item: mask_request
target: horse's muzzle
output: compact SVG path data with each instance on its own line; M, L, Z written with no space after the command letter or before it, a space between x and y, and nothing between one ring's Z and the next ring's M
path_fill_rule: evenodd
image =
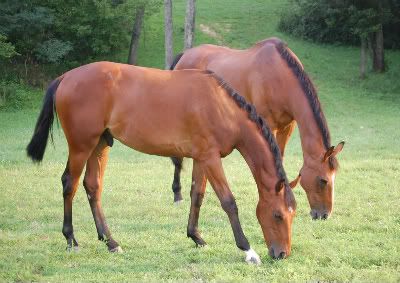
M324 220L328 219L330 215L327 210L321 210L312 209L310 212L310 214L313 220Z
M269 254L273 259L280 260L286 258L287 256L286 252L282 251L278 250L280 249L274 249L272 246L269 250Z

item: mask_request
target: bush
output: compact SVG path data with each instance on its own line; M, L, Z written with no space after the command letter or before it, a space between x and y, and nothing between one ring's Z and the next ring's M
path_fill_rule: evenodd
M40 102L43 96L43 91L35 90L15 82L5 81L0 81L0 110L19 110L25 108L29 108L34 109L38 108L41 104Z
M339 43L355 45L360 43L359 36L375 30L378 24L383 24L385 44L385 47L400 48L400 12L396 9L400 8L399 0L384 1L380 4L376 1L337 0L333 1L329 0L291 0L289 8L282 14L278 26L280 30L306 39L324 43Z
M66 56L73 48L70 42L68 41L63 41L56 39L51 39L41 43L39 43L35 51L36 51L36 55L38 59L43 61L46 62L55 63L60 62L62 58Z
M124 47L128 47L136 6L142 0L127 0L123 1L111 0L84 0L80 1L46 0L17 1L12 0L3 0L0 6L0 33L4 34L15 47L17 52L21 54L21 60L31 63L54 63L62 60L77 61L84 63L99 57L105 57ZM151 1L152 5L159 7L161 1Z

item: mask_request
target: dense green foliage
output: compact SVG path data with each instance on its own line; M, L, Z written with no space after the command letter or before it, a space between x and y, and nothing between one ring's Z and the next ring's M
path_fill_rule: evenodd
M160 10L162 0L89 0L77 1L47 0L18 1L10 0L0 0L0 80L4 82L22 82L34 86L44 87L53 78L72 68L89 62L103 60L115 60L126 62L128 54L127 49L129 45L136 9L140 5L146 8L146 18ZM125 53L116 60L114 54L121 54Z
M199 228L209 245L205 248L196 248L191 240L186 238L186 227L190 202L191 167L188 159L182 175L184 201L181 206L173 206L171 187L173 168L168 158L140 154L115 141L106 171L103 205L110 229L124 250L124 254L109 254L103 242L98 241L94 223L83 187L79 188L75 198L73 222L77 239L82 247L79 253L65 253L65 240L61 233L63 210L62 192L60 176L64 170L68 151L62 130L55 125L55 147L49 145L41 166L34 165L26 158L25 147L31 137L41 103L43 92L15 84L0 85L10 95L17 88L18 101L31 99L30 103L17 107L6 105L0 112L0 229L0 281L11 282L37 281L42 282L167 282L335 282L400 282L400 214L398 208L400 193L398 189L400 154L400 139L398 125L400 82L400 51L390 50L385 54L391 66L385 74L372 74L362 81L357 78L359 48L316 44L276 31L280 13L289 5L287 1L263 0L197 0L196 43L218 43L237 48L245 48L264 38L275 36L283 38L299 58L315 83L330 127L333 142L346 141L345 149L338 157L341 167L336 179L335 207L332 217L326 221L311 221L306 195L301 188L294 189L298 207L293 226L293 247L291 256L287 260L275 261L270 259L255 214L258 196L251 172L241 156L236 151L224 160L224 169L238 204L240 218L245 232L252 246L262 257L263 265L256 267L245 264L243 254L236 248L228 219L212 189L208 187L200 215ZM160 11L147 19L140 45L138 61L140 65L163 68L164 62L163 37L163 13ZM296 176L302 164L302 154L297 130L287 146L285 168L290 179ZM181 52L183 45L184 0L174 0L174 52ZM127 54L126 48L110 56L108 60L125 61ZM212 37L199 29L201 24L214 31L218 37Z
M383 24L385 47L400 48L400 0L337 0L333 1L329 0L290 0L290 4L286 10L282 13L282 17L279 23L279 29L296 36L300 36L304 38L326 43L334 43L359 44L360 40L359 37L376 31L380 24Z
M4 81L0 80L0 110L4 109L13 111L17 110L28 109L36 108L40 103L43 92L39 89L34 89L26 85L10 81Z
M77 61L81 63L90 61L97 57L110 55L123 48L129 44L129 38L135 13L135 7L144 3L140 0L128 0L124 1L100 0L69 1L57 0L39 0L25 1L3 0L0 6L0 33L5 34L21 56L20 59L45 63L57 63L63 61ZM162 1L148 1L150 7L159 6ZM154 12L153 8L148 10Z

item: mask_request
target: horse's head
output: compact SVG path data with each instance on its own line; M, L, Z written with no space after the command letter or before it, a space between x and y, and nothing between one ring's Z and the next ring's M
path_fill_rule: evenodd
M296 203L290 187L294 187L297 183L300 175L295 181L291 182L289 187L283 179L276 184L276 187L269 190L265 190L260 196L256 211L257 217L262 229L265 241L268 247L270 256L275 259L282 259L290 255L291 247L291 228L296 209Z
M327 219L330 215L332 211L334 198L334 185L336 173L338 166L338 162L335 157L343 148L345 142L341 142L335 147L333 146L328 149L321 159L311 162L305 162L300 172L302 177L300 183L306 192L309 203L312 211L310 212L312 219Z

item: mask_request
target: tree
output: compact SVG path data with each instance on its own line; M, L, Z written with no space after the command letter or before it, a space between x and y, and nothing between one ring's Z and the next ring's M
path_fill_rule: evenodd
M169 69L172 64L173 60L173 32L172 11L172 0L164 0L164 12L165 34L165 69Z
M376 11L378 19L376 27L376 31L374 32L372 36L373 48L372 50L373 54L373 70L377 72L383 72L385 71L384 48L383 27L384 19L384 15L383 6L385 1L379 1L377 4Z
M142 4L136 8L135 19L131 38L131 42L129 50L128 63L129 64L135 65L137 60L137 53L140 36L143 24L143 20L145 12L145 6L146 5Z
M367 57L367 53L368 47L371 51L371 56L374 62L375 55L373 51L375 47L371 45L375 45L375 35L379 24L374 25L370 24L377 22L376 18L377 14L373 9L365 7L360 7L351 6L349 9L350 13L354 16L349 20L352 26L351 32L356 36L360 38L361 47L360 60L360 78L364 79L366 76Z
M40 0L23 1L3 0L0 6L0 33L6 35L11 44L15 45L15 50L22 55L17 58L25 62L59 63L69 61L84 63L92 60L110 55L128 45L128 31L133 15L126 13L127 8L135 4L138 0L115 1L105 0L88 1Z
M384 0L377 2L373 0L357 0L348 8L353 17L349 20L353 26L352 31L353 34L360 37L361 43L360 77L365 78L366 52L367 46L369 46L372 60L372 69L376 72L381 72L385 71L384 46L383 25L387 23L391 20L392 16L390 12L388 2Z
M137 56L139 45L140 36L143 29L144 21L145 17L159 11L159 9L162 3L162 0L129 0L129 5L128 9L134 11L135 16L131 36L128 58L128 64L133 64L133 65L137 64ZM128 0L113 0L116 4L121 3Z
M400 0L291 0L292 4L288 10L283 14L279 23L279 28L294 35L320 42L334 43L357 44L361 44L361 52L360 73L361 77L365 77L367 55L367 46L371 51L372 65L372 69L377 72L381 72L385 71L384 48L385 44L390 47L400 47L400 15L399 11L400 5ZM386 37L390 40L385 41Z
M188 49L193 47L194 38L195 22L195 0L187 0L186 10L185 23L185 29L184 46L184 50Z
M360 63L360 78L363 79L366 77L366 73L367 57L366 55L367 51L367 41L366 37L360 37L361 46Z

